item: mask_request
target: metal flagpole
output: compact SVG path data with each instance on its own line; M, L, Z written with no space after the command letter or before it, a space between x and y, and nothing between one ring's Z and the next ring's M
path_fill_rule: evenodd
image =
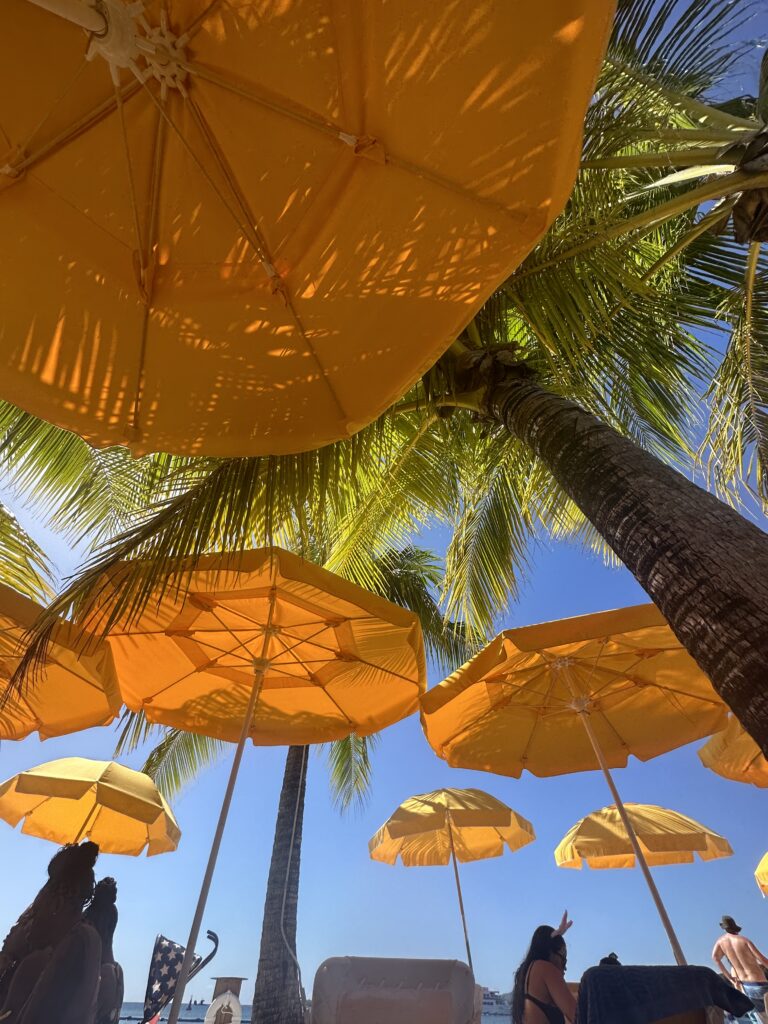
M465 940L469 968L474 973L464 906L462 893L458 869L451 823L450 812L446 812L446 817L447 821L452 863L454 870L458 899Z
M254 659L254 681L223 801L186 947L182 966L177 981L168 1024L177 1024L182 1006L184 991L195 955L195 947L199 934L222 838L247 737L249 732L254 711L262 686L265 674L269 666L268 651L277 593L273 587L270 597L270 604L261 657Z
M646 860L635 831L615 784L592 725L587 707L589 702L578 693L571 679L567 659L563 659L562 663L558 666L562 671L573 697L572 707L581 720L615 802L619 814L626 830L636 858L669 939L676 962L682 967L688 964Z

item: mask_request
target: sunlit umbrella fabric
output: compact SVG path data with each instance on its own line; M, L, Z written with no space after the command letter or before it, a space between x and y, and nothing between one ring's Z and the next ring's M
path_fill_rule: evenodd
M608 767L624 767L631 753L643 761L712 733L726 724L727 709L705 675L679 643L658 609L649 604L504 631L474 658L422 697L422 722L431 747L452 765L519 777L524 769L542 777L599 768L599 763L579 712L586 713Z
M731 716L725 729L714 736L698 751L699 758L706 767L725 778L734 781L751 784L759 788L768 788L768 762L755 742L743 728L736 717Z
M172 851L177 848L181 832L168 805L149 776L116 763L72 757L49 762L23 772L0 785L0 817L14 827L23 819L22 832L61 844L76 842L87 838L98 844L102 852L137 856L146 849L148 856Z
M0 706L0 740L20 740L36 731L42 739L70 733L91 727L106 725L113 721L122 704L106 647L63 620L53 632L44 663L19 692L11 691ZM0 688L5 691L19 663L24 650L24 638L43 610L39 605L8 587L0 584Z
M143 712L150 721L234 742L238 740L254 683L254 666L264 673L249 733L255 743L284 745L326 742L351 734L366 736L416 711L426 676L421 628L417 616L282 549L267 548L224 556L206 556L186 575L188 593L169 589L156 601L151 601L136 623L113 629L108 640L122 695L129 709Z
M755 879L763 895L768 896L768 853L766 853L759 863L755 871Z
M733 852L727 839L693 819L673 810L653 805L626 803L625 807L649 866L685 863L692 863L696 856L705 861L731 856ZM577 822L568 832L555 851L555 860L559 867L580 868L584 863L594 869L630 868L635 866L636 859L626 830L616 807L610 806L596 811Z
M585 113L614 13L611 0L422 0L385 3L227 0L148 0L141 6L109 0L97 5L111 27L89 37L82 30L24 0L4 0L0 49L0 396L99 445L128 443L136 453L158 450L197 454L238 455L305 451L348 436L378 416L435 362L487 298L522 260L564 206L577 169Z
M447 788L411 797L403 802L369 842L369 851L372 859L393 864L399 859L406 866L446 865L450 862L452 845L459 862L467 862L501 856L506 848L513 852L536 839L532 824L499 800L480 790Z

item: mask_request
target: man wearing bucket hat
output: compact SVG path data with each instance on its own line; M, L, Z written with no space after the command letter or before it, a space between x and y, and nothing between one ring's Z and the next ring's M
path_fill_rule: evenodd
M765 1014L766 1006L765 998L768 993L768 977L765 970L768 965L768 959L755 945L751 940L741 934L741 928L730 915L724 915L719 923L724 932L718 939L714 946L712 956L720 972L751 999L756 1011L761 1014ZM729 968L723 966L723 960L728 960ZM756 1020L767 1020L766 1015Z

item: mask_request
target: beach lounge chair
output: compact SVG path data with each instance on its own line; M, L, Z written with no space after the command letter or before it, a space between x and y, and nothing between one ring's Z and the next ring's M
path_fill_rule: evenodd
M468 966L460 961L383 958L339 957L329 959L320 965L314 980L311 1024L480 1024L481 996Z

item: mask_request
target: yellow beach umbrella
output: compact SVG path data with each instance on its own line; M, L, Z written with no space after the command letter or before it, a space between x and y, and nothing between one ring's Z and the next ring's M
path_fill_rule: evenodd
M727 839L691 818L673 810L654 805L628 803L624 806L647 863L652 866L694 862L696 856L705 861L731 856L733 851ZM635 851L617 806L610 806L594 812L583 818L570 829L554 852L557 866L567 868L581 868L584 863L593 869L633 868L637 862Z
M496 798L480 790L447 788L407 798L369 841L369 851L372 859L394 865L398 859L406 866L446 865L450 860L453 865L469 965L473 967L457 861L466 862L501 856L506 848L515 851L533 841L535 834L532 824Z
M620 813L623 807L609 769L624 766L632 753L643 761L712 733L726 724L727 709L707 678L679 643L656 606L647 604L505 631L470 661L422 697L422 724L432 748L452 765L519 777L524 769L541 777L601 768ZM635 852L679 962L685 960L639 846ZM634 835L627 818L627 833Z
M0 111L0 395L98 445L128 443L136 453L158 450L221 455L298 452L347 437L378 416L434 363L488 297L518 265L564 206L577 170L584 117L613 17L612 0L475 0L372 3L301 0L254 4L253 0L146 0L142 5L116 0L4 0L0 36L0 96L13 97Z
M146 849L148 856L173 851L177 848L181 833L173 814L151 778L145 774L112 762L70 757L49 762L23 772L0 785L0 817L14 827L23 820L22 832L60 844L75 843L87 838L98 844L102 852L136 856Z
M0 708L0 740L21 740L35 731L44 739L107 724L114 720L122 703L106 647L89 638L72 624L61 621L53 633L44 664L39 669L33 683L20 692L7 692ZM43 611L39 605L6 586L0 584L0 689L6 691L23 653L25 635Z
M768 896L768 853L766 853L759 863L755 871L755 877L757 884L764 896Z
M419 617L279 547L201 558L187 567L184 592L169 588L149 602L138 620L114 627L107 640L125 704L154 722L238 743L187 947L192 957L246 740L250 736L255 743L280 745L322 743L351 735L367 736L416 711L427 678ZM186 958L177 986L171 1022L176 1020L190 963ZM109 580L102 591L109 597Z
M768 788L768 762L755 742L743 728L737 719L731 716L725 729L712 737L698 752L699 758L706 767L725 778L736 782L750 783L759 788Z

